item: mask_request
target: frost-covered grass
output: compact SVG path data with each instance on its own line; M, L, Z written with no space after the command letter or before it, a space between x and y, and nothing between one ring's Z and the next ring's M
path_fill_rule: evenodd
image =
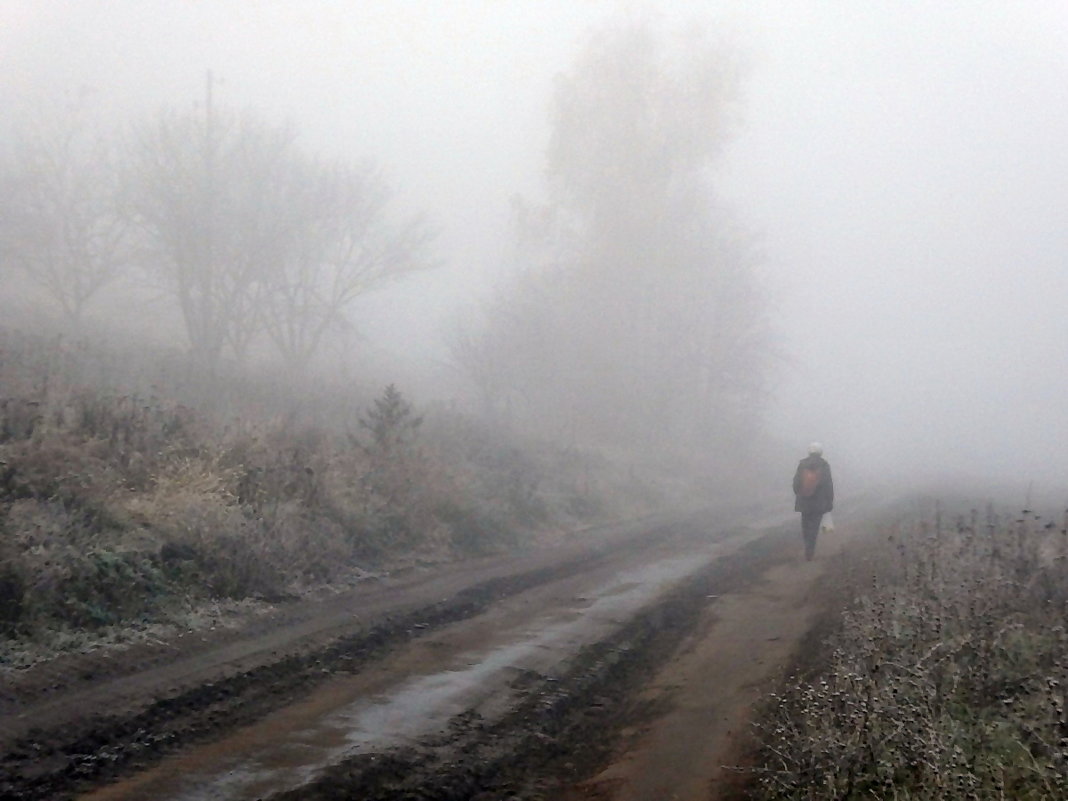
M0 631L8 661L18 661L19 642L77 646L78 637L174 621L174 610L222 601L273 600L299 596L375 571L513 548L537 536L598 520L647 510L657 499L655 488L587 454L519 442L448 409L419 410L395 387L364 399L340 386L328 398L313 387L285 387L256 375L203 376L180 363L152 365L152 355L121 354L87 343L71 343L0 330Z
M166 609L154 620L127 620L120 623L93 629L86 629L62 625L54 628L38 628L29 636L14 638L0 638L0 679L7 671L15 672L63 654L103 651L116 652L136 644L167 642L186 632L236 628L273 611L273 605L249 599L239 600L214 599L195 602L178 602Z
M1065 708L1068 683L1068 521L1044 519L1030 511L1001 520L989 510L983 515L972 512L945 526L939 521L888 526L861 564L848 565L845 575L866 576L837 633L826 643L829 653L821 669L793 681L769 702L759 727L760 749L753 799L1068 799L1068 719Z

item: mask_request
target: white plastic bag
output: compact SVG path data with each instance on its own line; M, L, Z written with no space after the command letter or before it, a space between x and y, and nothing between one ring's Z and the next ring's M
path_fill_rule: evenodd
M835 528L833 519L831 513L828 513L823 516L820 527L821 533L832 533Z

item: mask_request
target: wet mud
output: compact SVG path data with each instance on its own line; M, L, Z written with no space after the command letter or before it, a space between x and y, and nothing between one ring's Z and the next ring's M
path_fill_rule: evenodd
M333 673L356 671L385 652L425 632L479 614L496 601L556 577L586 568L595 555L560 566L547 567L489 581L459 592L454 598L385 620L356 635L342 638L327 647L286 658L152 702L143 712L131 717L99 716L64 725L61 730L34 731L14 744L0 761L0 801L32 801L70 797L77 791L130 771L141 769L174 747L203 740L252 721L296 699Z
M772 531L697 569L599 640L586 645L551 674L531 670L517 671L511 682L507 708L485 720L473 707L456 714L434 733L403 738L403 744L351 750L349 757L308 775L310 781L293 790L271 785L272 799L554 799L586 797L569 790L603 764L628 729L657 712L641 695L641 688L695 627L704 611L720 596L750 583L783 558L784 533ZM0 801L32 801L70 798L123 776L139 773L174 751L217 738L302 699L329 678L359 673L389 652L452 623L476 617L500 602L543 584L586 571L620 553L618 540L611 549L595 549L581 556L475 584L442 601L384 617L349 636L153 699L134 714L74 716L62 726L31 731L16 741L0 759ZM669 537L707 537L707 527L675 523L626 540L639 553L646 542ZM220 786L203 798L228 797Z
M612 549L600 546L573 558L475 584L441 601L400 614L388 615L354 634L336 639L325 646L308 649L172 693L161 693L134 714L68 714L60 726L30 728L25 735L7 743L0 761L0 801L31 801L68 798L118 777L141 771L174 750L217 737L296 701L334 674L357 673L369 663L409 641L441 627L479 615L495 603L546 582L582 572L608 557ZM655 537L674 526L662 524L615 542L612 547ZM124 676L131 667L119 663L114 673Z
M616 750L626 731L657 714L656 706L640 699L641 688L696 626L703 612L716 597L744 586L783 558L782 535L769 535L705 567L637 615L610 637L582 649L561 674L552 676L528 673L517 679L522 699L503 718L489 723L473 713L458 714L443 733L422 739L413 745L352 757L325 770L318 778L300 788L268 796L273 801L324 801L337 799L447 801L521 799L528 801L581 797L572 788L593 773Z

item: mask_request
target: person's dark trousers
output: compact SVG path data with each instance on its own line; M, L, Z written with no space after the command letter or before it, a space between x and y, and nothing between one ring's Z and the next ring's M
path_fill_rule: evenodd
M803 512L801 517L802 531L804 543L806 560L811 561L814 556L817 538L823 513L807 513Z

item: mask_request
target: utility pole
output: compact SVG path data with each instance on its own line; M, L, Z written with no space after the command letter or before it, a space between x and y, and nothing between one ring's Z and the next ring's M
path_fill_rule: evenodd
M214 76L209 68L205 76L204 183L204 196L202 200L203 223L202 228L202 259L198 270L201 282L201 309L199 323L202 329L200 342L212 352L216 349L220 332L212 330L218 325L217 315L212 307L215 303L214 248L214 198L215 188L213 96ZM214 353L206 352L199 355L199 359L214 369Z
M213 131L214 124L213 115L213 86L214 80L212 72L209 68L206 72L205 83L205 139L204 143L205 149L204 153L206 185L209 197L213 188L214 154Z

